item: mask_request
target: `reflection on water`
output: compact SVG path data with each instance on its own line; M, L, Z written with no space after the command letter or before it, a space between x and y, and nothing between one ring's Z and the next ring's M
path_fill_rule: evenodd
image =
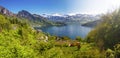
M72 39L77 38L75 37L79 36L83 38L90 32L92 28L82 26L79 24L69 24L71 25L61 26L57 26L43 27L40 29L44 32L46 32L50 34L50 35L63 36L67 36L71 38Z

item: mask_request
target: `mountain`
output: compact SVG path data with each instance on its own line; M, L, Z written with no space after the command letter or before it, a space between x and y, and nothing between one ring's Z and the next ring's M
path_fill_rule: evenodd
M55 22L51 21L44 17L40 15L36 14L32 14L29 12L25 10L21 10L23 11L19 11L17 15L17 16L21 18L25 18L32 22L32 23L39 24L43 26L44 24L44 26L57 25L64 25L64 23Z
M83 25L86 26L90 25L94 25L96 24L91 24L91 22L92 22L96 23L97 19L99 22L100 16L99 15L95 15L81 14L76 14L72 15L74 14L70 15L72 14L68 15L70 14L64 15L58 14L58 13L50 15L43 14L45 15L32 14L29 12L25 10L22 10L17 13L19 14L15 14L11 12L7 9L1 6L0 7L0 13L8 16L16 16L16 17L28 19L28 22L29 20L32 24L31 25L37 24L38 25L66 25L67 23L78 22Z
M21 10L23 11L19 11L17 15L19 17L25 18L30 20L34 20L32 21L36 20L40 21L44 20L48 20L46 18L41 16L37 14L32 14L29 12L25 10Z
M28 21L29 21L32 26L37 25L45 26L56 25L64 25L66 24L62 23L50 21L46 18L40 15L36 14L32 14L29 12L25 10L22 10L17 13L19 14L15 14L10 11L4 7L0 6L0 14L6 15L9 16L14 16L20 18L24 18Z
M19 11L17 15L17 16L21 18L25 18L31 21L36 22L34 21L39 22L45 22L45 20L48 20L46 18L41 16L37 14L32 14L29 12L25 10L21 10L23 11Z
M97 26L98 24L102 22L102 20L94 20L96 21L88 22L80 25L83 25L81 26L93 27Z
M34 20L35 18L32 14L25 10L21 10L23 11L19 11L17 15L19 17L25 18L30 20Z
M0 7L0 13L8 16L14 16L16 14L14 14L7 9L1 6Z
M66 22L64 23L71 22L78 22L82 24L85 23L95 21L100 19L100 16L98 15L94 15L82 14L68 15L58 15L58 13L55 17L55 15L50 15L46 16L46 18L52 21L59 22Z

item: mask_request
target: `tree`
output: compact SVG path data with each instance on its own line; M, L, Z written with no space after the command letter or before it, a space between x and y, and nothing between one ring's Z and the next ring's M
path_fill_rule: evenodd
M88 34L87 39L88 41L92 41L95 42L99 47L100 45L101 50L103 48L107 49L108 48L112 48L113 50L113 46L119 42L120 42L120 36L119 38L120 32L119 33L120 29L120 9L115 10L114 12L106 14L107 15L104 15L101 17L102 21L95 29ZM99 45L101 42L101 40L103 44Z

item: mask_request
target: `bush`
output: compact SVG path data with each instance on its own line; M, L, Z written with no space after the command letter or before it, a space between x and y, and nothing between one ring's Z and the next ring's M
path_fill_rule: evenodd
M79 36L77 36L75 40L79 41L79 42L83 41L81 37Z
M120 44L116 44L114 47L115 53L115 57L118 58L120 57Z
M107 49L106 52L106 58L114 58L115 56L114 55L114 51L110 50L112 49Z
M61 49L57 47L53 47L55 48L52 48L44 52L44 54L45 58L63 58L63 53Z
M63 36L62 39L65 40L69 40L70 38L66 36Z
M105 49L109 48L113 49L113 46L118 43L120 42L120 37L119 39L120 31L119 33L120 29L120 18L119 20L120 16L120 9L116 10L114 12L106 14L107 15L104 15L101 17L102 21L95 29L88 34L87 39L88 42L96 42L96 43L99 47L99 48L103 49L104 47ZM102 41L102 45L101 43Z

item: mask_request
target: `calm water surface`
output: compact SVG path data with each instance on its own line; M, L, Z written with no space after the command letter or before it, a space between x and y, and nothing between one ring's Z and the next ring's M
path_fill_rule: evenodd
M85 38L85 36L93 29L89 27L82 26L79 24L69 24L71 25L61 26L55 26L45 27L39 28L44 32L51 34L50 35L63 36L67 36L71 38L71 39L75 39L78 35L79 36L83 38Z

